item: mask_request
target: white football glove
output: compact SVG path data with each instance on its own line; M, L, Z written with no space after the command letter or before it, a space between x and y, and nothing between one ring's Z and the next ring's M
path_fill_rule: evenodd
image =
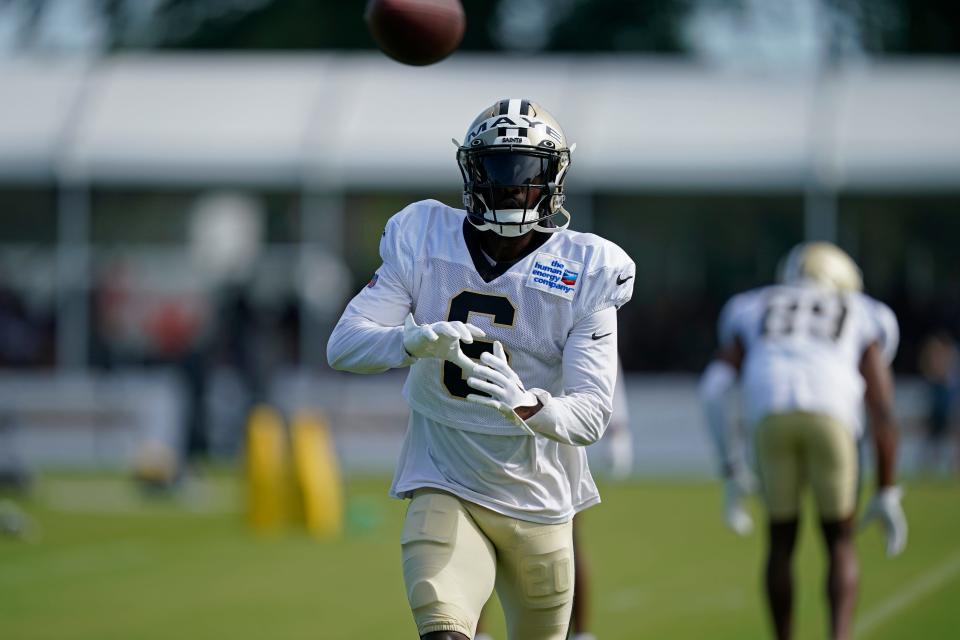
M481 355L481 364L475 366L467 379L467 384L474 389L488 393L490 397L477 394L469 394L466 399L472 402L497 409L506 417L531 435L535 434L516 413L515 408L534 406L540 401L532 392L526 390L520 378L508 363L502 344L496 340L493 344L493 353L486 352Z
M731 475L724 479L724 485L723 508L725 525L735 533L741 536L749 535L753 529L753 521L745 505L745 498L756 490L756 480L751 472L744 467L738 466L733 471Z
M429 324L417 325L412 314L408 313L404 323L403 345L408 354L417 358L436 358L449 361L463 368L465 373L469 375L475 366L474 362L463 353L460 347L460 341L468 344L472 343L475 337L482 337L486 334L473 324L456 321L451 322L445 321Z
M888 556L896 556L905 549L908 535L908 526L901 504L903 490L899 487L886 487L876 493L868 505L859 523L859 529L862 530L876 519L883 528L886 539L886 552Z

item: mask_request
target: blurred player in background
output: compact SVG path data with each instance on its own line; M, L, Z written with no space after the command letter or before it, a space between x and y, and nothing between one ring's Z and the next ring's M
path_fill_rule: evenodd
M410 499L401 538L403 568L408 598L421 639L462 640L472 638L482 607L496 587L506 618L509 637L515 640L565 639L572 607L574 573L572 519L575 513L600 501L583 448L601 438L610 416L617 371L617 308L631 298L635 265L617 245L596 236L569 231L563 188L572 150L555 119L538 105L525 99L503 99L483 111L471 124L457 155L464 181L464 212L431 200L414 203L390 219L379 244L383 265L345 310L328 343L328 360L335 369L372 374L396 367L411 366L403 391L412 412L390 495Z
M719 324L720 351L703 374L701 392L725 482L725 523L739 534L748 534L753 524L742 503L750 477L730 448L725 396L739 374L742 380L745 417L752 428L761 492L768 516L769 544L766 572L766 590L777 639L791 638L793 590L792 559L797 534L801 491L809 485L815 497L828 558L827 594L831 616L831 639L850 638L859 578L853 539L858 487L857 441L862 431L861 407L865 398L876 455L877 489L862 522L879 519L885 528L888 555L899 554L906 545L907 525L900 505L901 491L894 483L896 428L893 413L893 381L890 367L899 341L896 318L887 306L861 293L862 281L859 269L846 253L829 243L807 243L795 247L782 262L778 284L737 295L724 307Z
M948 330L941 330L932 334L925 339L921 348L918 360L919 369L927 385L928 397L928 406L925 422L926 429L924 447L923 464L925 472L936 474L949 471L952 465L950 457L952 453L949 438L954 420L954 411L957 393L960 388L960 357L956 344ZM953 464L960 463L958 458Z
M632 472L634 462L633 433L631 428L625 377L621 363L618 359L618 370L617 383L614 395L614 406L608 427L601 444L606 465L605 472L612 480L623 481L629 478Z

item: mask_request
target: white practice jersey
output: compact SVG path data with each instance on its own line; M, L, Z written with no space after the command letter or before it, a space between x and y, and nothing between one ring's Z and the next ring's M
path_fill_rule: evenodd
M826 414L849 426L857 436L862 432L862 404L865 386L859 367L863 353L870 344L878 342L888 363L892 361L897 349L899 335L896 317L886 305L861 293L830 290L812 285L778 285L756 289L733 297L722 311L719 327L721 345L728 345L738 338L745 350L742 376L745 414L749 423L754 424L769 414L802 411Z
M562 522L599 499L582 446L599 440L610 417L616 374L616 309L631 298L635 265L619 247L597 236L566 230L552 234L527 256L515 262L493 264L481 251L478 231L465 221L465 212L431 200L414 203L389 219L379 247L383 263L371 282L350 303L329 341L328 358L334 367L357 372L373 372L412 364L403 392L413 412L391 493L406 498L418 487L437 487L512 517L541 522ZM486 337L461 346L467 356L477 359L499 339L517 375L545 406L526 423L539 435L530 437L497 410L466 401L466 395L478 392L467 385L460 367L437 359L412 360L402 349L402 324L409 310L419 325L447 320L469 322L486 332Z

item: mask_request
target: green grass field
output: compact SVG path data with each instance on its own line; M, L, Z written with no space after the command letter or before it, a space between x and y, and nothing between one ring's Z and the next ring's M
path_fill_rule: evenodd
M416 638L415 628L406 606L398 559L398 536L405 503L386 498L387 478L359 478L349 481L349 534L339 541L322 543L296 532L260 540L243 528L241 490L229 474L211 473L179 498L141 501L133 486L119 478L60 475L42 478L29 499L16 501L43 527L40 539L29 542L0 537L0 638L7 639L263 638ZM601 486L605 503L586 512L581 523L585 548L592 565L594 631L600 639L744 639L769 637L759 584L762 537L739 540L720 526L719 487L710 483L633 483ZM871 531L860 538L863 584L860 598L858 639L958 638L960 614L960 484L908 484L905 505L911 525L910 546L900 559L885 559L879 532ZM809 526L802 535L798 563L797 638L823 638L826 623L821 594L823 567L815 530ZM489 625L496 638L504 638L502 620L495 608Z

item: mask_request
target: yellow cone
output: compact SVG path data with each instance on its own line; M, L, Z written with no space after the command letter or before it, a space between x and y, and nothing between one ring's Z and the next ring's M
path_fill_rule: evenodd
M247 477L248 521L254 530L261 533L274 533L283 528L288 518L289 504L289 473L287 464L286 441L282 417L274 408L260 404L251 411L247 429L246 466Z
M292 430L292 442L294 469L301 499L302 512L306 529L315 537L328 538L340 535L343 527L343 495L341 474L330 431L322 417L315 413L303 411L295 417Z

